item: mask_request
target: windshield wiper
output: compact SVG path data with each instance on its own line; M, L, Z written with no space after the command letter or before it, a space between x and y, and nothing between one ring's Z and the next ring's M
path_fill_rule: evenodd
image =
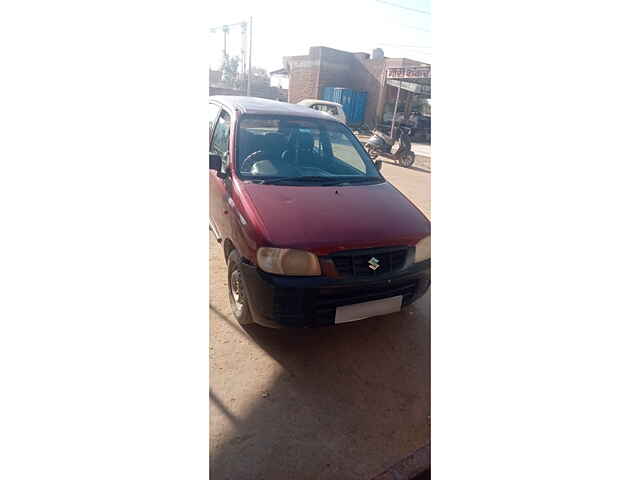
M274 184L279 183L286 182L307 183L305 182L314 183L320 183L331 182L335 181L330 177L322 176L300 176L298 177L282 177L267 179L265 179L261 182L264 184Z
M374 181L378 181L383 180L379 177L372 177L368 176L366 177L352 177L344 180L344 181L349 182L361 182Z
M347 178L336 179L328 183L328 185L337 186L347 185L359 183L377 182L383 180L378 177L351 177Z
M298 177L281 177L261 179L251 179L254 183L267 184L292 183L300 184L301 183L309 183L320 186L328 186L349 185L355 183L360 183L377 181L381 181L382 179L378 177L341 177L319 176L300 176Z

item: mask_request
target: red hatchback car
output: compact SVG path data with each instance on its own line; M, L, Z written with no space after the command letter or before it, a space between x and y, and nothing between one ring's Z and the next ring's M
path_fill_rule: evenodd
M229 297L234 316L240 324L256 323L271 327L308 327L332 325L395 312L422 296L430 286L430 222L415 206L380 174L381 163L374 164L358 140L346 126L324 114L302 106L254 98L224 96L210 98L209 109L210 148L209 169L210 193L210 227L218 241L222 243L228 268Z

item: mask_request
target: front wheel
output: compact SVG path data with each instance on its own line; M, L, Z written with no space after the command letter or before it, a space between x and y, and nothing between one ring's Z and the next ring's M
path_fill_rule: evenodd
M247 299L245 283L240 268L240 257L237 251L233 250L230 254L228 260L228 285L230 305L233 315L240 325L247 325L253 323Z
M403 155L401 159L400 160L400 165L406 168L412 166L415 160L415 153L410 151Z
M376 152L374 148L368 145L365 145L365 149L369 155L371 159L375 159L374 160L378 157L378 153Z

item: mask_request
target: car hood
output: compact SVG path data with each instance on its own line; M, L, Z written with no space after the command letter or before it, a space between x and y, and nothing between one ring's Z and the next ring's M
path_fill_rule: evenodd
M257 228L265 244L277 247L298 248L312 251L320 255L350 249L414 244L430 232L430 223L422 213L391 184L385 182L377 185L359 185L339 187L266 185L245 183L243 190L257 221Z

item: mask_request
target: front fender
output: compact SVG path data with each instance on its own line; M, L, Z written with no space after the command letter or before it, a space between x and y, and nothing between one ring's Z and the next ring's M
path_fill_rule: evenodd
M375 148L379 149L383 149L384 145L384 141L379 137L375 135L372 135L368 140L366 144Z

